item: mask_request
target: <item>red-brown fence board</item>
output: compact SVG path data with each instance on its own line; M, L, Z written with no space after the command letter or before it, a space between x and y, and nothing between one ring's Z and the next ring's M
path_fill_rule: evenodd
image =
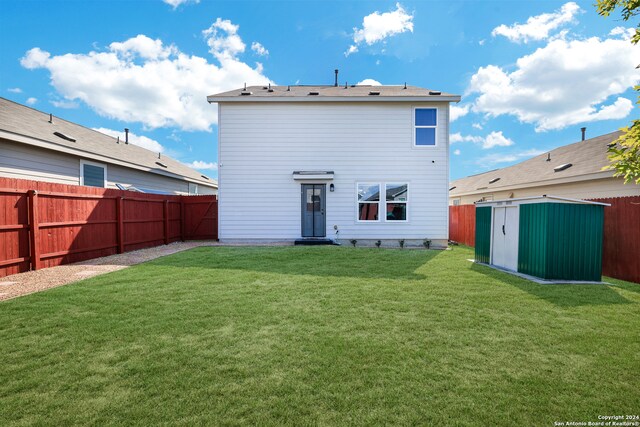
M640 196L629 197L594 199L594 201L612 204L610 207L605 207L603 249L603 275L629 281L640 283Z
M611 198L593 199L595 201L612 204L604 209L603 264L602 271L603 275L623 280L640 283L640 196ZM475 205L449 206L450 236L451 240L471 246L475 245Z
M173 242L186 239L217 239L217 200L215 196L176 196L146 194L117 190L49 183L0 177L0 277L37 268L49 267Z
M457 206L449 206L449 239L469 246L475 246L475 205L461 205Z

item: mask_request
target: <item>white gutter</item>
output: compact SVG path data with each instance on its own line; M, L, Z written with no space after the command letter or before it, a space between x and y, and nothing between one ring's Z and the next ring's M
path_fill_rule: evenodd
M529 200L544 199L556 200L572 202L582 204L586 204L607 206L611 206L611 204L580 199L568 198L550 195L544 195L540 196L534 196L519 198L505 199L490 201L476 202L473 204L480 205L489 205L498 203Z
M241 95L230 97L228 96L220 97L214 95L206 97L209 103L219 102L460 102L461 96L417 96L413 97L405 96L351 96L347 97L341 96L300 96L277 97L261 96L241 96Z

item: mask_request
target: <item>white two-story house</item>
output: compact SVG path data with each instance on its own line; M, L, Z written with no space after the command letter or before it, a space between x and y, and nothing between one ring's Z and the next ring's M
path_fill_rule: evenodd
M357 245L375 245L379 240L382 246L391 247L421 245L428 239L434 247L445 246L448 238L449 104L460 100L460 96L411 86L253 86L209 96L207 101L218 103L219 125L219 239L224 242L295 241L299 243L338 241L345 244L357 239Z

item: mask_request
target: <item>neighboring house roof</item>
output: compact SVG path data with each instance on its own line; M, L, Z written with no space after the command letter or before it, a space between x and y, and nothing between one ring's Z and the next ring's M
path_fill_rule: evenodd
M451 182L449 196L454 197L473 194L483 194L493 191L504 191L518 188L548 185L612 177L612 171L603 171L602 168L608 165L607 150L608 146L620 136L621 132L618 131L560 147L512 166L462 178Z
M157 153L132 144L126 144L122 139L118 144L117 139L99 132L54 116L53 123L49 122L50 115L34 109L0 97L0 138L32 145L56 151L153 173L217 188L217 181L163 154L159 157ZM65 135L71 137L75 141L70 140L58 135Z
M400 85L396 86L372 86L368 85L334 86L318 86L292 85L290 86L252 86L212 95L207 97L208 102L270 102L282 101L287 102L317 102L322 101L326 102L335 101L366 102L372 101L403 102L411 101L418 102L433 101L456 102L460 101L460 96L443 92L411 86Z

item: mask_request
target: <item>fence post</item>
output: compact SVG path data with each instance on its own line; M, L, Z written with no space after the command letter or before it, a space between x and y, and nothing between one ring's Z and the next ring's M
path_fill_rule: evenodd
M180 219L181 217L180 226L180 233L181 241L184 242L185 240L185 232L186 224L185 211L185 207L184 203L183 196L181 196L180 201Z
M37 190L28 190L28 208L30 239L30 254L31 270L38 270L40 267L40 242L39 235L38 212L38 207Z
M117 237L117 253L124 253L124 220L123 209L124 197L118 197L114 200L116 200L116 213L117 225L116 229Z
M165 245L169 244L169 200L165 200L164 203L164 211L163 215L164 223L164 243Z

